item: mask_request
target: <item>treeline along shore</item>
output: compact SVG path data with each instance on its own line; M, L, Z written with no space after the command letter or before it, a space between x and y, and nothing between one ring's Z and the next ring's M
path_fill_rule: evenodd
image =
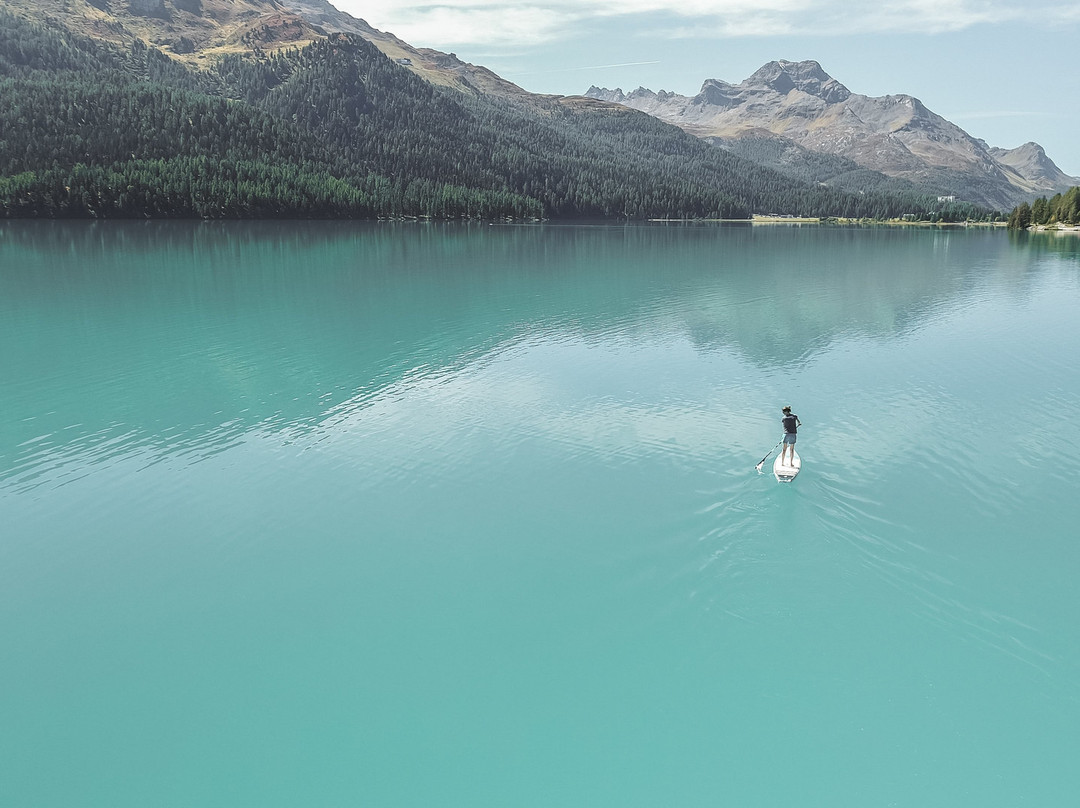
M1023 202L1011 211L1006 222L1010 229L1049 228L1067 229L1080 228L1080 186L1075 186L1062 194L1055 194L1052 198L1039 197L1030 204Z

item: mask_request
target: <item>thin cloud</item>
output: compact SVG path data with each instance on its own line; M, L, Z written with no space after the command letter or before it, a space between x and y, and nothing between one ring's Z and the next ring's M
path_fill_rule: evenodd
M660 60L629 62L613 64L566 68L544 71L532 71L525 73L509 73L505 75L509 76L547 75L550 74L594 70L612 69L625 67L661 64Z
M1080 1L1060 2L1033 13L1012 0L894 0L886 4L856 0L446 0L334 0L338 7L415 44L439 48L467 45L509 49L536 46L558 39L572 37L586 25L641 20L650 34L674 38L724 38L785 35L863 35L893 33L941 34L979 26L1018 23L1046 26L1080 24Z
M375 27L401 37L417 46L441 48L469 45L510 49L537 46L556 39L584 18L562 2L512 2L492 3L485 0L448 0L439 4L406 0L335 0L335 5L341 10L362 18Z

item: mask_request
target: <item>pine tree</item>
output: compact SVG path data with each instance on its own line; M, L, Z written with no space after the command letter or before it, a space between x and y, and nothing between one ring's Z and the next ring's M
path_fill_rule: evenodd
M1032 208L1026 201L1017 206L1011 213L1008 219L1007 225L1009 229L1026 229L1032 224Z

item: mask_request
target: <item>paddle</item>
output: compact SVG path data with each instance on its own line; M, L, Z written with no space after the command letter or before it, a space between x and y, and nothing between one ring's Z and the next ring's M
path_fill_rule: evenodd
M768 452L756 466L756 470L760 473L764 463L771 454L782 444L784 439L783 440L783 436L779 442Z

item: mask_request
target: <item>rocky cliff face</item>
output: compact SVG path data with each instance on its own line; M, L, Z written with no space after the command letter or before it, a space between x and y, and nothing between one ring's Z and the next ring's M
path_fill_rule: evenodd
M744 81L735 85L713 79L705 81L700 92L692 97L640 88L629 94L593 87L585 94L647 112L698 136L723 141L759 132L783 137L810 151L848 158L864 168L910 181L941 193L955 193L991 207L1008 208L1033 194L1060 191L1080 182L1063 174L1035 143L1015 150L992 149L906 94L876 97L854 94L826 73L817 62L774 61L765 65Z

